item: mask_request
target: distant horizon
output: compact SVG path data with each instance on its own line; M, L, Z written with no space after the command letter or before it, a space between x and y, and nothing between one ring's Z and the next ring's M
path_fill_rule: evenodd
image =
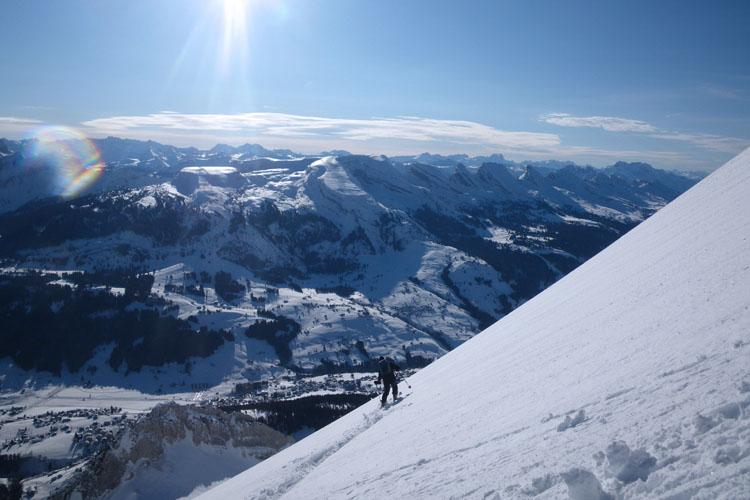
M711 172L707 170L701 170L673 168L662 168L654 165L647 161L630 161L619 159L597 165L578 162L570 159L551 157L535 159L527 158L518 160L510 157L502 151L497 151L481 154L471 154L466 152L440 153L429 151L408 154L383 152L363 153L336 148L329 148L318 151L300 151L287 147L280 147L270 148L258 142L243 142L236 144L232 144L225 142L217 143L209 147L200 147L193 145L179 145L161 142L153 139L137 139L110 135L105 137L85 137L85 139L100 141L108 139L115 139L125 141L132 141L144 143L153 142L166 147L173 147L179 149L195 149L202 152L207 152L218 146L227 146L237 149L243 146L258 146L271 152L278 151L286 151L306 157L314 156L339 151L355 156L384 156L390 160L401 157L417 157L424 155L442 156L448 158L452 156L466 156L469 160L483 157L502 156L504 160L517 166L528 164L552 162L557 163L564 163L580 167L590 167L598 169L603 169L621 162L628 163L643 163L662 171L705 175ZM35 140L35 137L16 139L0 136L0 141L25 142Z
M50 128L66 129L91 139L114 137L127 140L150 141L181 148L194 147L205 151L223 143L235 147L245 144L259 144L268 149L289 149L295 152L345 150L353 154L399 156L415 156L425 153L445 155L466 154L473 157L500 154L517 162L555 160L601 168L619 161L647 163L659 169L692 172L711 172L750 146L750 140L712 136L693 136L654 130L647 133L655 137L689 142L704 149L703 156L686 152L637 150L602 150L590 147L569 147L561 145L560 135L544 133L506 132L474 122L425 119L416 117L380 118L369 120L342 120L281 114L251 113L230 116L200 115L183 115L173 112L164 112L144 117L117 117L110 119L95 119L75 127L50 124L39 121L10 119L0 116L0 134L6 134L9 140L33 139L39 130ZM556 116L547 118L552 122L562 120L590 122L597 124L568 125L572 127L599 127L604 130L624 128L627 133L635 133L631 129L643 128L650 131L650 125L611 117L589 117L583 118ZM242 124L232 122L248 121L247 130L262 129L261 133L248 135ZM172 120L185 121L184 129L178 124L171 124ZM198 127L203 123L210 129L204 132ZM141 119L148 124L142 127L137 124ZM712 160L703 159L707 150Z

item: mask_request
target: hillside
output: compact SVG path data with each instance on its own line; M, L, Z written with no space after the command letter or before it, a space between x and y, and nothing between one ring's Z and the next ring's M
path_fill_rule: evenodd
M93 141L106 167L87 193L75 196L39 198L51 165L26 163L34 158L27 143L7 142L10 153L0 158L0 275L0 316L7 326L0 343L6 385L21 388L31 369L90 383L130 386L146 392L173 392L192 383L211 387L258 380L282 375L327 373L366 368L372 356L389 353L415 369L449 351L549 286L688 188L695 181L642 164L619 163L603 170L566 165L522 168L486 161L476 166L441 166L369 156L301 157L285 150L270 151L256 145L218 146L209 151L112 138ZM151 377L148 372L166 366L172 377ZM43 276L23 274L41 270Z
M745 215L750 212L750 149L734 159L625 236L526 304L410 378L404 401L382 411L374 400L298 443L199 497L205 500L233 498L276 499L459 498L569 498L580 500L612 498L750 498L750 307L748 303L750 232Z

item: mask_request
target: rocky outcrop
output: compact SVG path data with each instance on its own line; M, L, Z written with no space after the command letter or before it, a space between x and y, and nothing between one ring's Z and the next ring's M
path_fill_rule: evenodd
M147 415L127 428L114 447L99 454L90 462L87 468L51 498L58 499L80 498L84 500L99 498L119 498L117 490L125 482L136 483L140 474L148 475L151 482L158 473L174 474L174 467L166 457L171 447L178 447L182 463L198 463L214 454L221 460L226 461L238 456L234 462L232 468L247 468L293 443L293 439L241 413L226 413L218 409L179 405L175 403L168 403L156 407ZM180 478L183 489L190 490L205 483L205 479L184 473ZM192 449L196 452L195 462L188 456ZM215 481L223 478L209 478Z

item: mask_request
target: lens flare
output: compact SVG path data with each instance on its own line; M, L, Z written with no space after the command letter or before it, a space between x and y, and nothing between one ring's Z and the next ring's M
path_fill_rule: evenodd
M80 195L96 181L104 170L104 166L99 150L88 138L71 128L59 126L46 126L33 131L27 144L26 155L32 162L32 168L41 167L48 167L55 173L50 194L70 198Z

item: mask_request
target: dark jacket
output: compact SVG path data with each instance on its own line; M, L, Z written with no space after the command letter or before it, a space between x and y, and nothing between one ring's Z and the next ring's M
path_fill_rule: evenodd
M383 381L387 383L391 382L395 380L395 372L400 371L400 367L390 358L386 358L378 362L378 369L379 373L378 378L378 382Z

